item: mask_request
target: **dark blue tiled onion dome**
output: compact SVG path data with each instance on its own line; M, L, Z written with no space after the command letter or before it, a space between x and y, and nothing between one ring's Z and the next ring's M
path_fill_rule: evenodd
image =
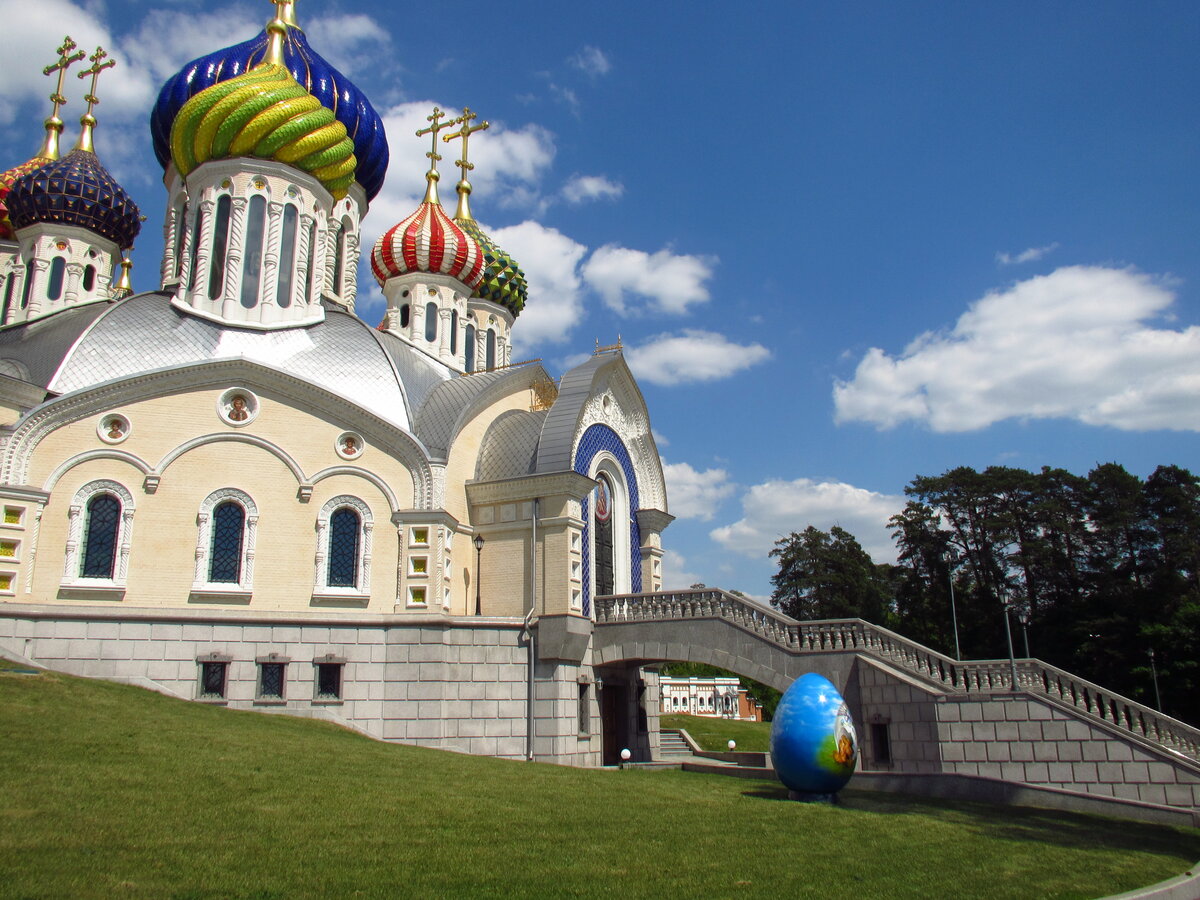
M115 180L92 152L75 148L65 156L18 178L13 184L7 198L9 213L15 230L36 223L58 223L86 228L114 242L123 250L130 249L141 228L139 209L130 196Z
M337 117L354 143L354 153L357 160L356 179L366 192L368 200L373 199L382 186L389 159L389 152L383 122L363 93L342 74L312 49L300 27L288 26L284 41L284 63L295 79ZM155 153L164 170L170 161L170 134L174 119L188 99L214 84L236 77L262 61L268 42L266 29L254 38L192 61L164 84L151 116L151 129Z

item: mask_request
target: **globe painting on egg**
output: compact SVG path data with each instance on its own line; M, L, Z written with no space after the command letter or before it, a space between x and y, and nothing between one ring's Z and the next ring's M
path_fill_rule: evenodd
M817 673L806 673L796 680L786 691L777 708L772 727L770 744L773 764L780 779L789 789L792 799L833 802L836 793L848 782L855 768L858 755L857 737L847 705L835 686L827 679Z

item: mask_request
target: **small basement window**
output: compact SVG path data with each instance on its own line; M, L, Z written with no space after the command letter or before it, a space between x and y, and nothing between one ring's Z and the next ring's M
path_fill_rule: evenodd
M226 698L228 661L205 661L200 663L200 698L210 700Z
M889 729L887 723L870 723L870 731L874 764L890 764L892 760L890 745Z
M315 700L320 701L340 701L342 698L344 662L340 661L323 661L313 663L316 671L315 682Z

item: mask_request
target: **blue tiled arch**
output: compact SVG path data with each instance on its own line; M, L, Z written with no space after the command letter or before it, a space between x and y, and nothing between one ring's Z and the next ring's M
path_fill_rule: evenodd
M606 450L617 459L625 479L629 500L628 517L629 521L631 590L635 593L642 592L640 533L636 515L640 505L638 484L630 456L624 444L615 431L606 425L596 424L589 427L581 438L575 454L573 471L587 476L597 454ZM590 553L590 496L583 499L582 516L584 522L582 571L583 587L582 607L584 615L591 616Z

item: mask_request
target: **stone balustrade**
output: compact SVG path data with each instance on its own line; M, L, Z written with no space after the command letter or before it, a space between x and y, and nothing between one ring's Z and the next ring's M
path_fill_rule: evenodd
M715 589L701 589L598 597L595 603L597 624L716 618L727 621L795 653L857 652L869 654L952 693L1022 691L1052 699L1191 760L1200 761L1200 730L1039 660L1025 659L1015 661L1017 684L1013 687L1013 664L1009 659L958 661L883 628L860 619L826 620L800 622L756 601Z

